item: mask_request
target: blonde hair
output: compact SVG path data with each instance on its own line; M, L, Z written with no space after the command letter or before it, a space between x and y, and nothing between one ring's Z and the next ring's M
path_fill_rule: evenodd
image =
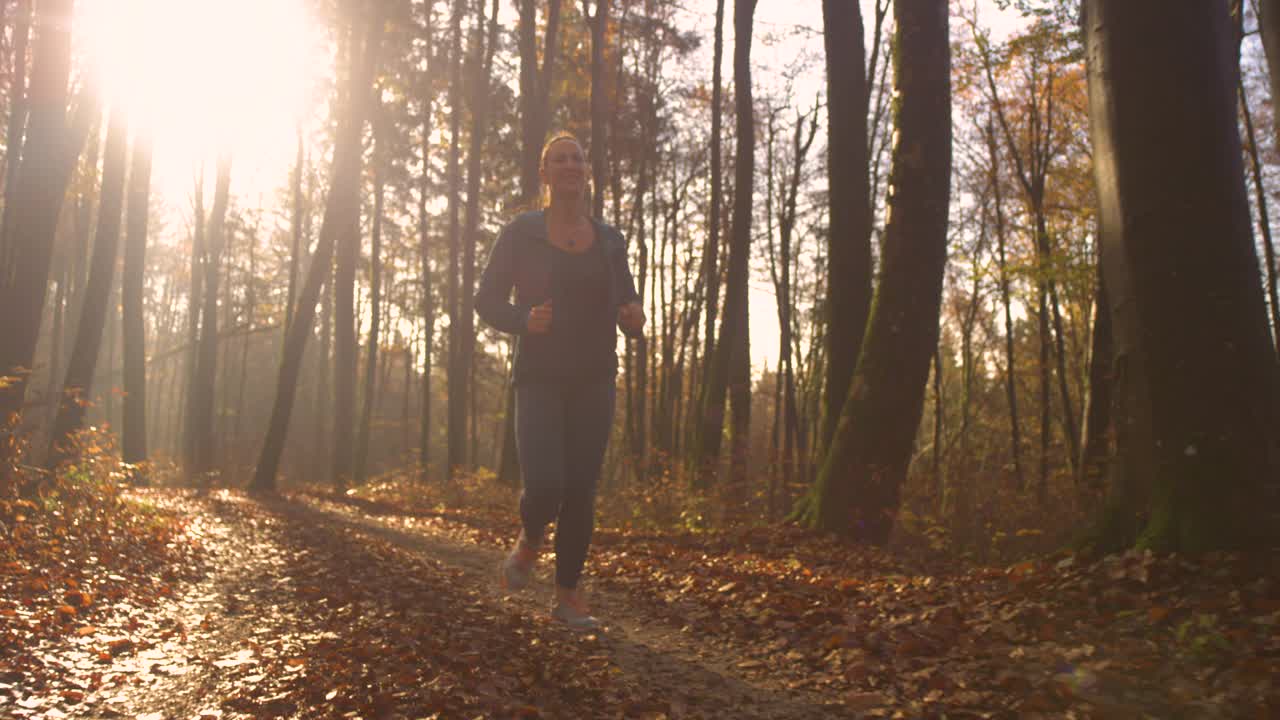
M565 131L560 131L553 134L544 144L540 153L539 162L539 173L545 170L550 148L557 142L566 140L574 142L585 153L585 148L580 140L572 133ZM590 216L590 197L594 189L588 175L582 199L582 210L584 215ZM550 205L550 187L545 183L540 183L540 206L543 210Z

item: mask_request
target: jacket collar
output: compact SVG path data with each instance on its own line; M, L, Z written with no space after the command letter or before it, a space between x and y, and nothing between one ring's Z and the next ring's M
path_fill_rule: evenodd
M529 234L529 238L549 245L549 235L547 227L546 214L544 209L536 210L537 221L532 223ZM598 245L608 244L611 242L609 234L605 230L605 225L595 217L587 216L592 225Z

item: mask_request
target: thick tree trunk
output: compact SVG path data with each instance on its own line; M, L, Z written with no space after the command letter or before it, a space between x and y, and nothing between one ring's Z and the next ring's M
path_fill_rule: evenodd
M1149 489L1148 520L1139 541L1140 546L1183 552L1254 546L1274 534L1278 480L1276 355L1269 338L1259 270L1251 233L1235 104L1236 68L1227 7L1220 3L1109 2L1085 0L1084 17L1094 164L1099 192L1102 263L1113 309L1124 417L1117 417L1123 471L1137 487Z
M67 127L67 87L71 62L72 0L43 0L35 13L35 46L32 77L27 96L29 121L20 165L8 194L0 235L0 325L0 379L0 426L6 425L11 414L22 411L27 380L33 361L40 329L57 222L68 180L79 151L79 143L70 142Z
M124 406L122 452L124 462L134 464L147 460L146 391L146 342L143 298L152 159L152 137L144 131L135 134L129 181L127 229L122 276L122 317L124 340Z
M804 520L811 526L883 546L892 530L922 411L929 366L936 347L946 248L951 151L948 3L944 0L899 0L894 7L897 24L896 86L898 143L894 153L890 210L876 299L857 370L833 440L815 484Z
M359 211L359 190L362 146L361 139L383 28L383 2L373 2L369 6L363 53L357 66L352 67L348 79L347 102L338 129L329 190L317 244L301 291L293 322L288 329L277 385L277 391L266 435L251 487L256 492L275 492L276 478L286 438L305 346L314 324L316 303L332 263L335 244L339 233L347 232Z
M101 201L98 216L91 267L75 341L73 345L50 441L48 464L51 468L75 458L74 436L80 430L84 416L92 398L92 387L107 315L118 251L128 157L128 119L122 108L112 109L107 136Z
M827 292L825 311L827 330L825 338L827 357L821 447L830 443L858 361L871 301L871 238L872 224L867 121L869 96L865 60L863 19L858 3L845 0L823 0L823 6L828 98L828 134L829 218Z

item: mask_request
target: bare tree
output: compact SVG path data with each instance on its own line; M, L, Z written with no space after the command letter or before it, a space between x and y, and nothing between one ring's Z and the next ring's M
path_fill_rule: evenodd
M75 341L72 350L49 445L48 466L53 467L75 457L74 436L79 430L91 399L92 387L107 315L118 251L128 157L128 119L123 109L117 106L112 111L108 129L104 162L102 195L94 241L93 256Z
M97 115L97 101L91 93L83 99L69 132L67 117L67 88L71 62L72 0L46 0L36 9L33 69L27 96L29 122L19 168L7 195L11 201L6 203L0 233L0 306L5 309L0 318L0 379L0 424L22 410L29 371L32 366L41 323L57 222L69 178L91 119Z
M383 30L384 2L373 0L367 13L362 54L352 51L352 57L360 57L350 67L346 85L347 100L340 118L329 189L318 239L294 315L294 321L288 328L277 384L277 391L265 439L251 486L256 493L275 492L277 474L286 437L306 342L312 332L317 301L329 273L338 234L347 230L359 211L359 190L362 146L361 141Z
M890 181L893 190L875 303L857 369L833 439L817 479L802 509L804 523L878 545L887 543L896 518L901 492L921 415L930 366L938 341L938 324L946 251L951 158L949 21L947 0L899 0L894 6L897 27L896 82L897 105L896 128L898 138Z
M841 0L824 0L823 7L828 107L828 148L829 210L826 357L826 388L820 446L829 444L858 361L871 299L871 241L872 223L868 136L869 86L865 60L863 21L858 3Z
M125 463L141 463L147 459L146 388L146 340L143 298L151 177L153 137L144 130L135 132L129 180L127 228L122 275L122 320L124 339L124 404L122 454Z

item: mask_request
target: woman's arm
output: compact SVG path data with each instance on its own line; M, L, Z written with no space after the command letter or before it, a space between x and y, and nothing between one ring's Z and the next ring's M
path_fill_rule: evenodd
M633 303L639 305L640 297L635 287L634 279L629 267L628 258L627 244L620 232L614 229L616 247L611 254L612 258L614 279L618 290L618 309ZM627 323L619 322L618 326L627 338L638 339L643 337L643 329L630 327Z
M509 223L499 234L480 278L479 285L474 297L475 310L482 320L499 331L519 335L526 333L530 306L511 304L510 295L514 282L516 261L515 252L515 236Z

